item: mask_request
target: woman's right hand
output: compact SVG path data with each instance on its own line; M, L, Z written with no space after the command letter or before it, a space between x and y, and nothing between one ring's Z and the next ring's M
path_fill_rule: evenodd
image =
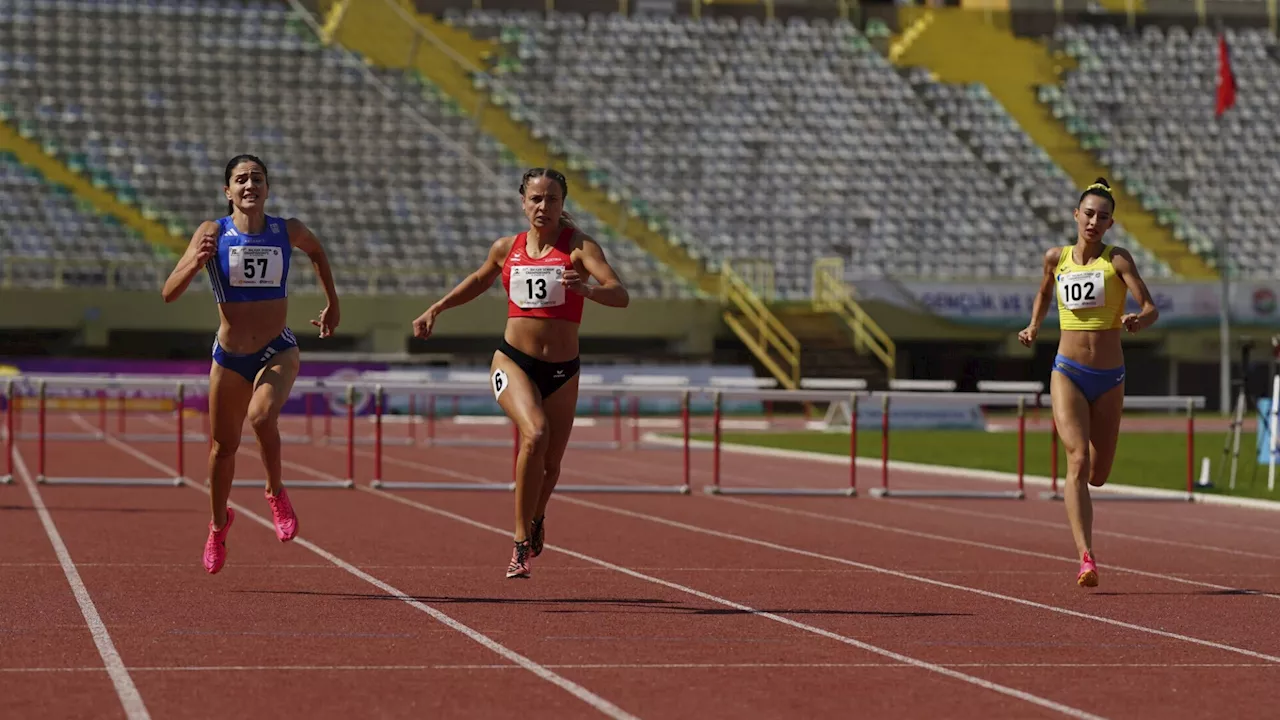
M203 269L208 260L212 258L216 253L218 249L218 237L216 229L210 228L205 231L199 238L197 243L194 248L194 254L193 258L196 264L197 269Z
M413 330L413 337L425 340L431 335L435 320L440 312L433 306L412 322Z
M1034 343L1038 334L1038 329L1034 325L1030 325L1018 333L1018 338L1022 345L1026 347L1031 347Z

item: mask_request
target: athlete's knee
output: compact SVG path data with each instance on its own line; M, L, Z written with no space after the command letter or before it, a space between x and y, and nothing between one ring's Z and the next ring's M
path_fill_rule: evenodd
M521 451L528 455L542 455L547 448L548 438L545 419L532 422L521 428Z
M1072 449L1067 451L1066 455L1070 478L1080 478L1091 475L1092 470L1090 460L1090 452L1088 447L1077 449Z
M224 460L235 456L240 446L240 441L239 437L221 439L215 436L211 441L210 453L215 458Z
M271 434L276 428L276 424L277 414L268 407L266 408L251 408L248 414L249 423L255 434L260 437Z

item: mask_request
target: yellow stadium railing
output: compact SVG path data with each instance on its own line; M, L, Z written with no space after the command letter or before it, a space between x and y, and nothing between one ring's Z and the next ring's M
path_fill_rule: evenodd
M812 290L813 306L816 311L836 313L852 331L855 351L861 353L869 351L878 358L885 367L889 378L894 377L896 352L895 344L885 331L870 317L856 301L852 289L844 282L844 261L837 256L816 260L813 269L813 285Z
M720 295L725 323L784 388L798 389L800 377L800 342L767 307L765 298L773 298L773 266L761 261L728 261L722 266Z

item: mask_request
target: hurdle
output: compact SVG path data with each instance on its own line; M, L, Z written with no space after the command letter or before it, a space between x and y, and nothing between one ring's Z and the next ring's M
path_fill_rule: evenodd
M9 379L5 383L3 396L5 416L4 425L6 431L5 438L6 471L4 475L0 476L0 484L9 484L13 482L15 456L14 408L15 387L13 379Z
M889 391L871 394L879 397L882 406L881 427L881 486L870 489L871 496L877 498L917 498L974 499L1025 499L1025 409L1027 396L1021 394L1004 396L979 393L963 393L951 392L956 385L951 381L899 381L899 387L950 387L940 392ZM905 489L892 489L889 482L890 460L890 420L891 402L894 397L901 399L929 399L944 402L977 402L984 406L1003 406L1016 405L1018 421L1017 450L1017 488L1012 490ZM853 422L856 427L856 415Z
M712 391L713 417L712 464L712 480L710 485L704 486L704 493L711 495L837 496L856 497L857 489L856 414L859 394L853 392L846 395L830 391L810 390L760 390L723 388ZM726 486L721 481L722 413L722 398L726 396L809 403L824 402L834 404L843 401L848 402L855 421L851 427L850 440L849 483L847 487L826 488L816 487L787 487L783 486L749 487Z
M824 430L839 429L842 423L852 423L853 417L852 401L846 399L830 402L822 420L816 421L806 421L806 429ZM837 390L851 392L864 391L867 387L866 379L856 378L802 378L799 385L802 389L825 390Z
M1100 488L1090 493L1092 501L1194 502L1195 464L1194 435L1195 409L1205 407L1205 398L1201 396L1181 396L1159 397L1125 396L1124 407L1134 409L1175 409L1180 406L1185 407L1186 417L1186 484L1185 493L1149 492L1131 492L1111 491ZM1050 465L1051 471L1050 490L1040 494L1042 498L1048 500L1065 500L1059 488L1058 477L1058 435L1055 422L1050 431Z
M666 396L679 392L680 396L683 460L682 477L680 484L638 484L610 485L557 483L555 492L572 493L681 494L690 494L691 450L690 389L646 386L626 387L614 385L594 385L580 386L580 394L590 397L595 395L619 398L627 394ZM374 476L369 486L378 489L397 490L488 491L510 492L515 489L515 482L474 482L395 481L382 478L382 446L375 443ZM437 384L429 386L430 391L438 395L458 397L474 394L486 394L490 392L487 377L484 385L457 385ZM508 422L511 428L510 439L490 442L487 446L510 446L512 450L512 473L514 477L519 450L518 428ZM380 399L389 386L384 386L375 391L375 416L383 403ZM413 384L412 389L421 390L428 386ZM621 445L607 442L606 446L616 448ZM395 386L391 389L404 390L404 386ZM375 422L375 438L379 424ZM575 447L571 440L569 447Z
M355 386L348 383L345 387L347 411L346 477L338 479L282 479L282 483L288 488L323 489L351 489L355 487L355 448L354 444L355 424ZM322 380L309 378L300 378L295 381L294 388L309 392L327 389L331 386ZM232 487L263 487L264 480L235 479L232 483Z
M714 388L740 388L773 389L779 385L775 378L763 377L712 376L709 380L709 387ZM768 429L773 426L774 400L762 400L764 420L760 421L741 420L737 421L724 420L724 427L729 428L749 430L762 429Z
M60 441L90 441L104 439L106 432L106 397L100 390L97 397L98 429L90 431L63 431L47 432L45 436L47 440ZM39 440L39 434L32 432L22 432L21 427L21 414L14 418L14 424L6 424L3 435L7 438L11 437L22 440ZM21 412L25 403L19 399L22 395L15 386L14 391L10 396L14 411Z
M181 486L184 480L184 451L183 412L185 391L183 381L175 383L175 402L178 413L177 433L168 437L176 443L176 476L167 478L147 477L59 477L47 475L47 389L52 384L78 388L117 389L128 386L152 389L171 386L162 380L138 380L122 378L91 378L63 377L36 377L38 438L36 483L47 485L138 486Z

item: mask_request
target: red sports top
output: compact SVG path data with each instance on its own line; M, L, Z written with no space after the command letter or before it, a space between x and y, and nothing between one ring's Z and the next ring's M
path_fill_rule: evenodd
M569 291L559 282L565 270L574 269L571 259L573 228L564 228L555 245L544 257L535 259L528 257L526 246L527 232L520 233L514 240L502 267L502 283L508 295L508 317L525 317L557 319L581 323L585 297Z

